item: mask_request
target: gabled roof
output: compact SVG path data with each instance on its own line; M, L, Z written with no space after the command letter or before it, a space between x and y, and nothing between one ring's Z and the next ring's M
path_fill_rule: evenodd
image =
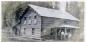
M63 27L74 28L80 28L80 27L69 25L63 24L57 27Z
M67 12L65 11L56 10L47 8L34 5L29 4L29 6L35 10L40 16L51 17L57 18L66 19L78 21L80 21L80 20L76 18Z

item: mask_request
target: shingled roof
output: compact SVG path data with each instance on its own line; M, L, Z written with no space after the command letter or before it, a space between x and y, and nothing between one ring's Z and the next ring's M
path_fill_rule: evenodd
M28 5L37 12L40 16L51 17L57 18L66 19L77 21L81 21L80 20L68 13L69 12L63 11L52 9L47 8L34 5L30 4Z

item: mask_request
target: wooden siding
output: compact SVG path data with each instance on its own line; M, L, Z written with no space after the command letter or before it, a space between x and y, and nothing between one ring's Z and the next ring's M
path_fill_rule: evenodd
M57 26L63 25L61 24L66 24L74 26L78 26L77 23L79 22L75 21L67 20L56 18L46 17L42 17L42 26L43 32L42 30L42 35L46 35L50 33L51 28L60 28Z
M22 20L22 24L21 24L21 31L23 36L27 36L31 38L40 38L41 37L41 17L36 13L35 12L31 12L30 14L28 12L27 15L23 17L26 17L26 20ZM34 30L34 35L32 34L32 28L35 28L35 30ZM37 16L36 19L34 19L34 16ZM34 24L34 21L36 21L36 23ZM24 31L24 28L26 28L26 30ZM26 23L24 23L26 21ZM25 32L25 33L24 33Z

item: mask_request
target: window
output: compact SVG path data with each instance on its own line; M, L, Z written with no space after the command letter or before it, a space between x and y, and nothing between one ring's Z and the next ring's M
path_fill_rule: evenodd
M25 19L24 24L26 24L26 20Z
M29 16L29 19L31 19L31 16Z
M30 25L31 25L32 21L31 19L29 20L28 20L27 24Z
M25 19L24 24L26 24L26 17L24 17L24 21Z
M32 28L32 35L34 35L35 29L36 28Z
M69 20L64 20L65 25L66 24L70 24L69 25L73 22Z
M32 22L32 24L36 25L37 24L37 20L35 19L33 19Z
M35 20L37 17L37 15L35 15L34 18Z
M30 15L27 19L27 24L30 25L31 25L31 20L32 22L31 17Z
M36 25L37 23L37 14L36 16L35 14L34 19L32 19L32 24Z
M24 20L26 20L26 17L24 17Z
M24 33L25 35L26 28L24 28Z
M66 20L63 22L67 24L67 21Z

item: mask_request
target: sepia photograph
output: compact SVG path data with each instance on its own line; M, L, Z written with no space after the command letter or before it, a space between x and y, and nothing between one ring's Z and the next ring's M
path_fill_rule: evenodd
M84 2L72 1L68 2L52 1L45 1L47 2L40 1L34 2L36 1L3 1L1 2L2 20L2 33L1 31L2 35L1 36L2 42L84 42Z

